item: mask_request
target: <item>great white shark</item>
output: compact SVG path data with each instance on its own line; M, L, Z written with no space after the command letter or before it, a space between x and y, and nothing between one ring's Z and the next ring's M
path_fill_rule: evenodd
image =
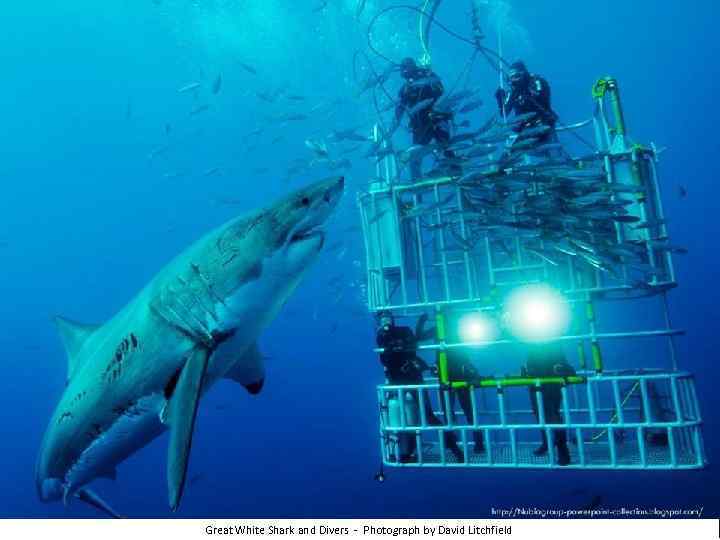
M167 483L170 509L177 510L183 491L199 399L219 378L235 379L251 393L259 393L264 381L263 359L256 346L257 338L287 300L323 247L324 237L321 227L337 206L345 183L339 176L310 185L265 208L227 222L195 242L160 271L122 310L103 325L86 325L58 317L56 321L68 355L67 383L43 438L36 465L35 479L39 497L44 501L79 499L112 515L117 514L86 485L100 477L115 477L116 466L168 429Z

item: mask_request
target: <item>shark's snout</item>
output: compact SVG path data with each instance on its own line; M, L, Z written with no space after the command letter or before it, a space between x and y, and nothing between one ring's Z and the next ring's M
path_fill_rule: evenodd
M326 203L331 204L335 206L341 197L344 190L344 177L336 177L328 181L329 185L327 187L323 198Z
M333 212L341 198L344 190L344 177L334 177L319 182L310 186L300 194L300 203L305 209L297 223L292 229L288 239L289 243L313 241L317 244L317 250L321 249L324 239L324 234L320 228L327 220Z

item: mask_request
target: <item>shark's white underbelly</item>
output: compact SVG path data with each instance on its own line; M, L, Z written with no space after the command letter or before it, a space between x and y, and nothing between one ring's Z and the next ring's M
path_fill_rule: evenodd
M163 394L153 394L139 399L136 404L125 412L87 447L68 470L64 479L65 491L71 493L83 485L98 477L113 475L115 466L139 449L143 447L156 437L161 434L165 427L160 420L160 413L166 402Z
M71 493L80 487L99 477L113 475L115 467L135 452L148 444L167 428L160 419L167 401L161 392L137 398L136 404L125 411L104 431L93 440L68 469L63 480L65 490ZM220 346L211 357L204 387L204 393L229 369L253 340L253 336L240 331Z

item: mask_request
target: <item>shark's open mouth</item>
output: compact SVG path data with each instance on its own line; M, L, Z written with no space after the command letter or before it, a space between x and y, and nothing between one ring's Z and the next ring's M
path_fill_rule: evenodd
M290 238L290 243L298 242L302 242L304 240L310 240L311 238L315 238L319 236L323 236L322 230L318 229L312 229L308 231L298 232L294 234Z
M325 236L322 230L318 228L309 228L311 229L302 230L295 233L291 235L289 243L294 243L317 238L320 237L321 239Z

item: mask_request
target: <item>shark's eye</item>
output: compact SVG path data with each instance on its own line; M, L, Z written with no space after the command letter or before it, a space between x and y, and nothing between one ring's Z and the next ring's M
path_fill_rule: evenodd
M309 206L310 202L309 198L307 197L303 197L301 200L301 204L304 206Z

